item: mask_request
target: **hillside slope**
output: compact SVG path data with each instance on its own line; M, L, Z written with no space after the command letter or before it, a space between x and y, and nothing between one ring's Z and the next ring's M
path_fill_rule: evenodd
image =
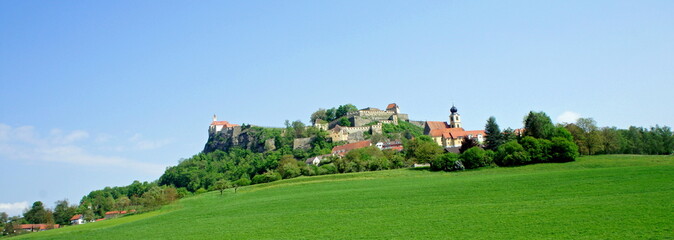
M539 239L544 238L569 239L660 239L673 237L674 187L674 156L595 156L581 158L575 162L559 164L541 164L512 168L498 168L449 173L407 169L299 178L241 188L236 195L231 189L223 195L213 192L182 200L157 212L20 236L15 239L241 239L410 239L445 238L466 239Z

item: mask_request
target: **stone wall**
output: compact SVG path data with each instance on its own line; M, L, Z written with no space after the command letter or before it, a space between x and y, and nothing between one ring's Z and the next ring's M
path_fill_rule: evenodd
M311 143L313 140L313 138L297 138L293 140L293 150L299 149L308 150L306 149L311 149Z

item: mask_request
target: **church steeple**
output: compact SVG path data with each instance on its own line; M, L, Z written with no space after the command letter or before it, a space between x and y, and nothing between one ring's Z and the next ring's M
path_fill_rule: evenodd
M461 125L460 114L456 113L458 112L458 109L453 105L450 110L450 112L451 112L449 117L450 119L450 128L459 128L463 127Z

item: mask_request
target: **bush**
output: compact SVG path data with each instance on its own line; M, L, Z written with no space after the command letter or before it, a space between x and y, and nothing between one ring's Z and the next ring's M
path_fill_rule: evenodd
M195 191L195 194L198 194L196 195L208 192L207 190L202 187Z
M515 140L511 140L499 146L494 161L497 165L502 166L510 166L523 165L528 164L531 160L529 153Z
M385 170L390 169L391 164L389 160L387 158L383 157L375 157L367 161L368 169L371 171Z
M460 157L462 163L466 169L473 169L490 165L493 163L491 156L486 151L479 147L472 147L464 152Z
M274 171L268 171L263 174L259 174L254 176L252 180L253 185L254 184L263 183L273 182L274 181L281 180L282 178L280 174Z
M465 169L463 165L460 160L459 155L455 153L446 153L436 156L431 162L431 170L436 171L448 171L463 170Z
M553 162L566 162L575 161L575 158L579 156L578 147L574 142L562 137L556 137L552 139L551 146L551 153Z
M295 163L288 163L281 165L278 169L280 173L282 178L285 179L294 178L300 176L302 171L299 166Z
M317 175L318 171L318 167L312 164L310 164L303 166L301 169L301 174L305 176L312 176Z
M544 139L538 139L529 136L522 138L519 142L526 151L528 152L532 162L536 162L541 163L550 161L551 157L550 152L552 144L550 140Z
M334 174L338 173L338 171L334 164L330 163L330 164L321 165L318 169L318 173L319 175Z

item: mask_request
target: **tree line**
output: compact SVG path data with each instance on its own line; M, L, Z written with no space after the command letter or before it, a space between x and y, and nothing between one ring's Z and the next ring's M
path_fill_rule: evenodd
M674 151L674 136L670 127L656 125L655 127L647 128L631 126L627 129L619 129L615 127L598 127L595 120L591 118L580 118L574 123L566 124L564 127L572 134L581 154L584 155L609 154L636 154L663 155L672 154Z

